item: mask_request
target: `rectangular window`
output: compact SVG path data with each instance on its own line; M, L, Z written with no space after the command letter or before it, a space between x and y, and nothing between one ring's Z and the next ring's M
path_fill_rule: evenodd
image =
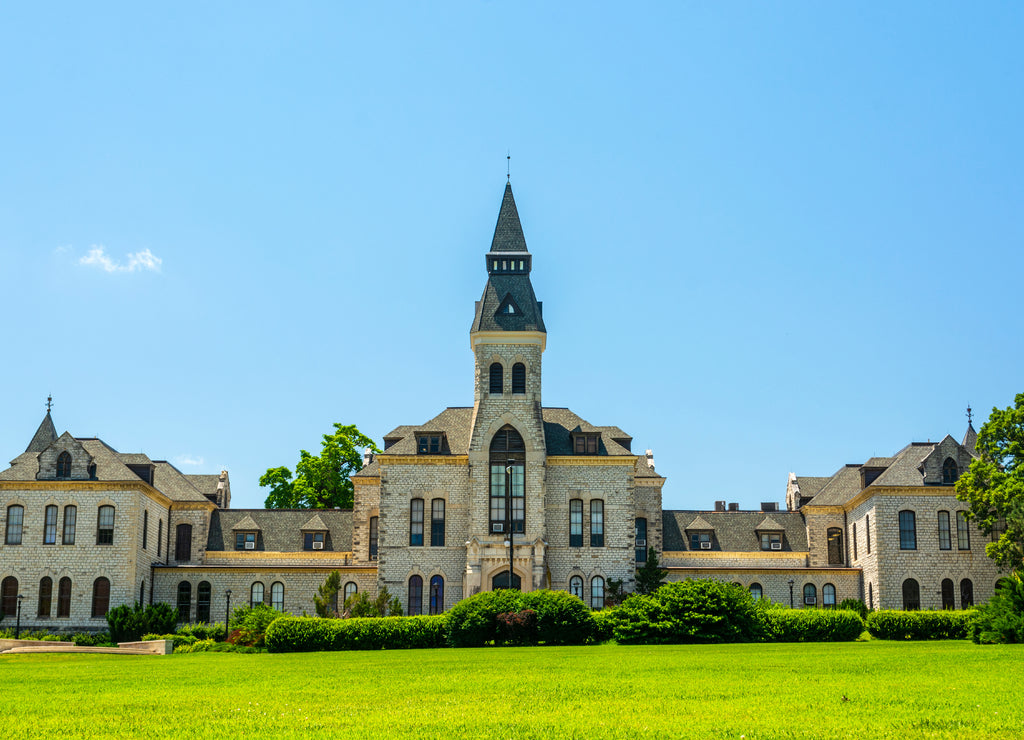
M431 546L445 546L445 503L444 499L432 499L432 505L431 528Z
M236 532L235 547L236 550L254 550L256 543L256 532Z
M691 550L711 549L712 539L712 532L691 532L690 539Z
M951 550L951 540L950 519L948 511L938 511L938 526L939 546L940 550Z
M761 550L781 550L782 542L782 538L781 533L764 532L760 534L761 546Z
M604 530L603 526L604 520L603 500L591 500L590 505L590 547L604 547Z
M376 560L378 556L379 538L379 531L378 516L370 517L369 526L369 560Z
M871 552L871 536L870 519L870 515L866 515L865 518L866 551L869 555Z
M853 559L855 560L859 559L858 558L857 526L855 522L852 526Z
M157 555L159 558L162 554L162 540L163 524L161 518L158 522L158 540Z
M50 505L45 508L44 529L44 535L43 544L56 544L57 530L58 507L55 505Z
M514 533L525 533L525 469L522 463L513 463L509 466L491 464L490 511L491 533L505 533L509 526L506 509L506 477L511 476L511 528ZM511 467L511 474L507 472L506 467Z
M572 499L570 502L570 520L569 547L583 547L583 502L579 499Z
M8 506L7 513L7 518L5 544L10 545L18 545L22 544L24 507L17 505Z
M967 520L964 511L957 511L956 516L958 547L959 550L970 550L970 539Z
M442 437L439 435L422 435L417 438L417 454L442 454Z
M575 435L574 450L575 454L586 455L596 455L598 452L598 435Z
M635 561L638 563L646 563L648 548L647 539L647 518L635 518Z
M506 524L505 505L505 485L506 479L505 466L491 464L490 502L491 532L503 532Z
M142 548L143 550L147 549L148 537L148 509L144 513L142 529Z
M64 521L62 545L75 545L75 540L77 512L77 507L73 505L67 505L64 510Z
M916 517L914 511L905 510L899 512L899 523L900 545L900 550L916 550Z
M324 550L325 532L304 532L304 551Z
M419 498L410 500L410 538L409 542L410 546L423 546L424 512L424 500Z
M100 506L98 513L97 538L97 545L113 545L114 523L115 510L113 506Z

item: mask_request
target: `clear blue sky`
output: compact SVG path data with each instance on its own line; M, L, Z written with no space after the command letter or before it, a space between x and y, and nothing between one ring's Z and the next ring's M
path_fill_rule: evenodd
M0 12L0 458L22 453L54 393L57 429L174 462L186 472L230 471L236 507L262 506L258 477L268 466L291 465L337 421L355 424L377 440L397 424L421 424L448 405L471 405L473 359L467 336L505 181L506 151L548 330L543 401L633 434L635 451L653 448L669 508L707 508L720 498L750 506L783 499L787 474L824 475L915 441L963 435L967 403L983 418L1024 390L1021 276L1024 272L1024 8L1021 4L873 3L321 3L9 3Z

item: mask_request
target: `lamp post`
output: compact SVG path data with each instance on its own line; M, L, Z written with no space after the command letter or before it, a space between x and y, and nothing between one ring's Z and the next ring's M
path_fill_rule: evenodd
M788 582L790 594L790 603L791 609L794 608L794 599L793 594L794 580L790 579Z
M231 596L232 592L230 588L225 591L226 597L225 629L225 641L229 633L229 628L230 606Z
M19 594L17 598L16 623L16 632L15 639L20 639L20 619L22 607L22 603L25 597L23 594Z
M440 614L443 610L442 605L438 603L439 589L438 584L432 583L430 586L430 614Z
M506 516L508 537L507 543L509 550L509 565L508 586L509 590L513 588L514 542L512 506L512 473L514 460L509 459L506 469Z

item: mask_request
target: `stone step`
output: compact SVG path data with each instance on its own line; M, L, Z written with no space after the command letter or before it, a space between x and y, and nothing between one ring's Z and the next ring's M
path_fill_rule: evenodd
M135 655L154 655L154 653L148 650L124 648L55 645L53 646L36 646L18 647L7 650L2 654L53 653L89 653Z

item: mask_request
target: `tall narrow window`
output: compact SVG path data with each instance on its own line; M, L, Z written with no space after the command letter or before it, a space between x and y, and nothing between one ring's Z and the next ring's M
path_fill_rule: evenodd
M37 617L47 619L50 617L52 597L52 579L48 577L41 578L39 586Z
M109 610L110 588L110 581L104 577L99 577L94 581L93 590L92 610L91 614L92 618L100 618L105 616Z
M605 584L604 579L600 576L594 576L591 582L591 608L597 610L603 609L605 596L604 591Z
M423 584L422 577L418 575L414 575L409 578L408 585L408 598L407 615L418 615L422 614L422 592Z
M825 584L822 588L822 592L823 606L826 608L834 608L836 605L836 590L834 584Z
M163 524L162 519L158 519L158 533L157 554L158 558L162 556L162 540Z
M938 528L939 546L940 550L951 550L951 542L950 519L948 511L938 511Z
M180 562L189 562L191 559L191 554L192 524L182 523L176 526L175 559Z
M490 446L490 532L506 532L510 526L513 533L525 533L525 444L520 434L510 425L506 425L495 434ZM511 509L506 508L511 500Z
M590 501L590 547L604 547L604 515L603 500L595 499Z
M56 477L60 479L66 479L71 477L71 464L72 460L70 455L66 450L60 453L57 459L56 470Z
M828 564L833 565L842 565L844 562L842 535L842 530L839 528L829 528L827 531L828 557Z
M379 540L379 521L377 516L370 517L369 526L369 560L376 560L378 556Z
M343 605L347 605L350 598L357 595L358 591L358 587L356 583L351 580L344 585L344 596Z
M583 585L583 579L579 576L574 576L570 578L569 589L570 594L580 599L581 601L584 600Z
M410 546L423 546L424 514L424 500L420 498L411 499L410 506L410 537L409 542Z
M211 584L207 581L202 581L198 584L197 591L197 599L196 618L198 622L206 623L210 623L211 589Z
M920 591L918 581L912 578L904 580L902 588L903 594L903 610L919 610L921 605L920 602Z
M271 605L274 610L284 612L284 584L281 582L273 582L271 589Z
M19 505L10 505L7 510L7 515L5 545L18 545L22 544L24 507Z
M255 607L256 605L264 603L264 583L257 581L252 584L250 590L250 608Z
M433 575L430 580L430 591L429 614L434 615L441 614L444 610L444 581L442 576L438 575Z
M99 507L97 525L97 545L112 545L114 538L114 526L115 510L113 506L106 505Z
M966 609L971 607L974 605L973 592L973 582L969 579L963 579L960 583L961 609Z
M899 512L899 524L900 550L916 550L916 517L914 511L905 510Z
M62 545L74 545L76 532L77 508L75 505L69 505L64 508L63 536Z
M956 516L958 547L959 550L970 550L970 539L967 520L964 511L957 511Z
M959 476L959 470L956 461L951 458L947 458L944 462L942 472L943 480L943 484L950 485L955 484Z
M499 395L503 393L503 366L500 362L495 362L490 365L489 372L489 393Z
M647 518L635 518L635 561L638 563L644 563L647 559Z
M43 545L53 545L57 544L57 507L52 505L47 507L43 512Z
M869 610L874 610L873 595L873 584L869 582L868 587L868 603L867 605Z
M139 602L140 606L145 604L145 580L143 580L140 585Z
M816 586L810 583L806 583L803 588L804 604L808 606L812 606L816 604L817 600L817 593Z
M431 515L431 546L445 546L445 499L436 498L432 500Z
M70 618L72 584L70 578L66 577L62 577L58 584L57 618Z
M749 591L751 596L755 601L763 598L763 589L760 583L754 582L749 587Z
M179 621L187 623L191 621L190 616L192 586L188 581L181 581L178 586L177 595L177 608L179 616Z
M15 618L17 613L18 580L13 576L7 576L0 584L0 610L4 616Z
M512 370L512 394L526 394L526 369L524 363L514 363Z
M853 557L855 561L858 559L857 524L853 522L852 529L852 535Z
M871 554L871 536L870 519L870 515L866 515L865 518L866 552L867 550L867 554Z
M955 609L954 592L954 584L952 580L947 578L942 580L941 585L941 589L942 609L947 610Z
M570 520L569 547L583 547L583 503L581 499L573 499L569 501L570 507Z
M148 539L148 510L144 510L143 522L142 531L142 549L145 550L147 549Z

